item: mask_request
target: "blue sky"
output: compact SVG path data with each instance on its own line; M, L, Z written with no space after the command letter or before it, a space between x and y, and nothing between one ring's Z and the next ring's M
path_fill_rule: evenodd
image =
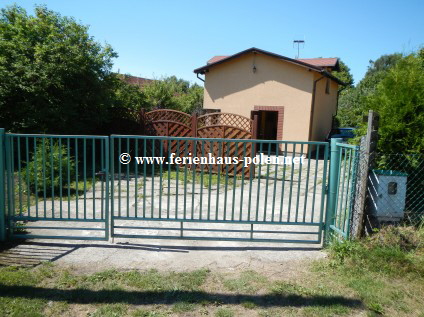
M256 1L248 0L222 1L182 0L178 1L164 0L123 0L119 1L95 0L53 0L35 1L31 0L11 1L2 1L2 7L15 3L32 12L35 4L45 4L50 9L67 16L73 16L80 22L91 27L89 33L102 43L109 43L120 55L115 61L114 70L142 77L153 78L169 75L174 75L200 84L192 70L203 65L213 55L229 55L251 47L255 47L294 58L297 50L293 47L293 40L300 38L306 41L305 46L301 49L300 56L304 58L317 57L340 57L351 69L356 83L362 78L371 59L376 59L383 54L398 52L409 53L424 45L424 0L394 1L389 0L383 1L272 1L268 0Z

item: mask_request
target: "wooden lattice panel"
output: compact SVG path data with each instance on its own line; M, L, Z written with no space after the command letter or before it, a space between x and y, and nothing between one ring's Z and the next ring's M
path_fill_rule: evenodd
M185 125L190 126L191 122L191 117L189 114L182 112L174 110L166 109L159 109L161 110L156 110L146 113L145 116L146 120L151 122L162 121L169 121L182 124Z
M233 127L237 128L241 130L245 130L250 132L252 129L252 120L246 117L240 115L229 113L212 113L204 115L198 117L197 124L198 128L203 128L209 126L226 126Z
M178 111L161 109L163 110L155 110L145 114L143 120L145 134L153 136L180 137L193 137L193 131L191 125L192 117L186 113ZM180 152L179 156L183 156L183 152L185 149L185 142L183 141L171 140L170 142L166 141L163 141L163 149L164 155Z
M197 119L185 113L173 110L162 109L153 111L143 114L142 118L145 134L149 135L171 137L195 137L202 138L241 139L251 139L252 135L253 121L246 117L230 113L213 113L200 116ZM251 143L247 143L245 147L243 142L226 142L220 143L212 141L203 141L203 156L202 153L202 141L191 141L173 140L172 139L162 141L163 156L169 156L172 152L181 157L190 155L198 157L205 156L210 152L215 159L219 157L238 157L240 161L246 156L250 157L254 155L253 150L254 148ZM224 173L241 175L244 171L245 176L250 176L250 167L243 167L243 163L237 164L221 164L203 165L203 170L208 171ZM149 147L149 152L153 152L157 153L160 146L156 146L155 150ZM202 165L197 165L195 169L200 170Z

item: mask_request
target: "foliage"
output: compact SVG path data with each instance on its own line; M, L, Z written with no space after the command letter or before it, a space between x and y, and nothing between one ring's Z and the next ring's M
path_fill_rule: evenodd
M376 111L380 114L379 143L378 142L379 151L383 153L424 153L424 72L423 61L418 54L412 54L399 60L395 66L388 70L386 74L377 85L374 93L368 96L364 100L364 109L371 109ZM363 124L363 130L366 128Z
M110 104L110 95L114 88L111 78L112 59L118 56L109 45L102 46L87 34L88 27L78 24L73 18L63 17L59 14L49 10L44 6L36 6L34 16L28 15L24 9L16 5L0 10L0 76L2 83L0 87L0 125L12 131L67 132L72 131L76 133L92 131L106 120L107 111Z
M143 93L145 96L148 110L159 109L164 109L164 108L177 110L189 113L191 113L195 110L202 107L203 99L203 88L196 84L192 85L187 81L171 76L159 80L155 80L143 88Z
M22 171L22 183L25 185L28 180L30 191L35 194L38 194L43 191L45 183L48 192L51 192L52 187L56 192L60 187L60 174L63 177L68 177L68 172L71 179L75 179L76 170L74 158L67 155L67 150L65 146L60 147L58 143L50 144L50 141L46 139L42 139L39 143L38 141L36 150L27 166L24 167Z
M354 80L350 69L343 61L339 60L339 65L340 69L341 70L332 72L332 76L333 75L342 81L347 84L346 88L352 88L354 84Z
M337 242L333 243L331 247L331 256L339 264L345 264L351 266L360 267L367 270L382 273L393 276L402 276L406 275L417 276L423 276L424 272L424 245L423 240L424 236L424 232L422 228L388 226L378 231L373 235L362 240Z
M385 76L388 70L392 68L399 61L401 54L392 54L390 55L384 55L375 61L371 61L365 76L355 87L349 87L340 94L338 114L337 116L340 126L347 127L358 127L361 126L363 114L369 109L365 109L365 97L374 93L377 85Z

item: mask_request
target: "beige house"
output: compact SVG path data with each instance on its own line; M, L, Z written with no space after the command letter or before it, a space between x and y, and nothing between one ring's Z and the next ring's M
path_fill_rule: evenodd
M254 114L258 114L258 138L265 139L300 141L323 141L331 128L333 117L336 113L339 88L343 83L331 74L331 71L340 69L338 58L293 59L255 48L251 48L230 56L216 56L209 60L208 64L193 71L198 75L205 75L204 108L237 114L253 118Z

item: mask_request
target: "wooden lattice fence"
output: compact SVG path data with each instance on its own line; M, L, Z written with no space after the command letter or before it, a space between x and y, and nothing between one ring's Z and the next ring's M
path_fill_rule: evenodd
M212 113L200 116L193 115L191 116L183 112L167 109L162 109L140 114L140 119L144 134L149 135L175 137L186 137L220 139L255 139L255 124L254 120L240 115L229 113ZM210 152L214 158L223 157L238 157L240 161L245 157L253 157L255 154L255 147L250 143L246 143L242 146L233 142L199 141L190 141L188 146L186 141L171 140L164 142L163 147L164 153L175 153L179 156L187 156L188 152L193 156L207 156ZM251 174L250 167L243 167L242 163L237 164L204 165L202 169L210 169L214 172L224 172L231 175L244 173L247 177ZM157 149L152 154L152 156L157 156Z

